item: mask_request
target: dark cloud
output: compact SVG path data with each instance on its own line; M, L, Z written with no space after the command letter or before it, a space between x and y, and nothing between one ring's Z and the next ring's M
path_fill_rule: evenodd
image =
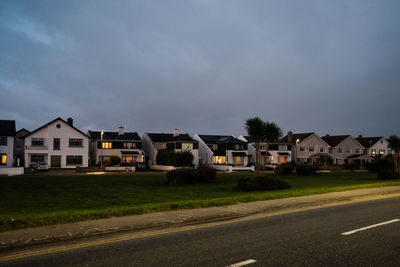
M285 131L315 131L321 134L388 135L400 132L400 118L397 114L397 103L400 97L398 86L400 82L400 30L398 16L400 4L395 1L176 1L0 1L0 91L1 97L0 114L3 119L16 119L18 127L33 129L57 117L74 117L77 125L84 130L111 130L123 124L128 130L145 131L170 131L178 126L183 132L200 133L244 134L244 122L248 117L259 116L266 120L275 122Z

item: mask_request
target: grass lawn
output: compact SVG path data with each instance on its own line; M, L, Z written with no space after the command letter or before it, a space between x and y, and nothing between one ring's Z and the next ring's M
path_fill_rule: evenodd
M49 175L39 176L0 177L0 231L60 223L107 217L186 208L217 206L251 201L272 199L347 190L352 189L396 185L400 185L400 180L382 181L376 179L376 174L351 172L347 173L325 173L312 176L280 176L290 183L291 188L286 190L259 192L241 192L234 190L238 179L252 174L247 173L217 174L217 183L177 186L165 186L166 177L164 173L155 174L145 173L125 174L53 176Z

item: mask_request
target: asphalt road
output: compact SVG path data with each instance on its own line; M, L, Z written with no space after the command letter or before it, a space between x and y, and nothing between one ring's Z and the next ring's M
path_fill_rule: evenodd
M400 266L400 198L392 198L383 200L371 201L348 205L325 208L232 223L228 223L212 226L192 226L190 230L181 231L174 228L168 229L161 234L148 232L138 237L129 237L128 233L103 239L99 243L93 240L85 245L84 241L64 244L64 249L54 252L46 253L45 248L37 248L43 253L10 261L0 262L0 266L192 266L227 266L241 262L250 266ZM366 227L375 226L356 232L344 233ZM81 248L69 248L73 244Z

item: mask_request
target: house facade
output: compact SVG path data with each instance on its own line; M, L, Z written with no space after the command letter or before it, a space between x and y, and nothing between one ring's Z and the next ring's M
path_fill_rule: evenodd
M121 159L121 163L128 165L134 165L137 163L143 163L145 157L144 152L142 148L142 141L140 137L137 132L125 132L124 127L119 127L117 132L88 131L88 135L90 138L89 152L90 156L90 160L92 165L97 165L102 162L106 165L110 162L110 158L113 156L119 157Z
M287 162L291 162L291 144L279 141L277 142L268 144L264 142L260 142L260 161L262 166L269 165L278 165L283 164ZM237 138L243 141L248 142L248 148L249 162L255 163L255 159L256 153L255 144L249 136L242 136L242 135ZM267 150L268 147L268 152Z
M361 144L354 138L350 135L336 135L334 136L328 135L322 137L323 140L330 145L329 152L332 156L334 164L341 165L353 163L357 162L361 164L362 162L372 160L368 157L364 157L364 146Z
M73 119L69 117L67 121L60 118L58 118L27 134L24 139L25 145L25 167L28 167L32 164L38 162L46 162L49 166L49 168L67 168L86 167L88 166L89 144L89 137L78 129L73 126Z
M286 136L281 139L281 142L288 143L291 145L291 149L292 151L291 155L293 161L298 162L308 162L317 163L319 160L319 154L328 154L330 146L314 132L306 133L299 133L293 134L292 132L288 132Z
M14 141L14 165L19 167L20 166L24 166L25 144L25 138L30 132L24 128L19 130L16 133Z
M15 129L15 121L13 120L0 120L0 168L2 167L6 167L10 168L13 167L14 151L14 140L16 132Z
M142 137L143 144L143 148L149 161L150 161L150 165L157 165L157 155L158 151L163 150L170 150L176 152L181 152L188 151L192 153L193 157L193 165L198 166L199 164L199 145L198 141L194 139L188 134L180 134L178 129L175 129L172 134L170 133L145 133Z
M374 157L378 155L385 156L389 155L392 153L390 147L389 148L389 143L387 139L383 137L364 137L360 136L357 138L355 138L358 142L364 146L364 154Z
M201 135L195 134L193 138L199 142L199 163L207 165L222 165L243 166L247 166L249 162L248 142L239 139L232 136L222 135Z

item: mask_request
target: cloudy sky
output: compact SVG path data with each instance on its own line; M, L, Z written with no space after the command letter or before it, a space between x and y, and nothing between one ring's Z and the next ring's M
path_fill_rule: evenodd
M350 0L256 1L214 0L148 1L55 0L43 1L1 0L0 5L0 119L15 119L18 127L33 130L57 117L73 117L75 125L82 130L115 130L122 124L127 131L170 132L177 127L183 132L207 134L245 134L244 123L247 118L258 116L265 120L277 123L284 131L305 132L314 131L320 134L384 135L400 134L400 1L378 0Z

